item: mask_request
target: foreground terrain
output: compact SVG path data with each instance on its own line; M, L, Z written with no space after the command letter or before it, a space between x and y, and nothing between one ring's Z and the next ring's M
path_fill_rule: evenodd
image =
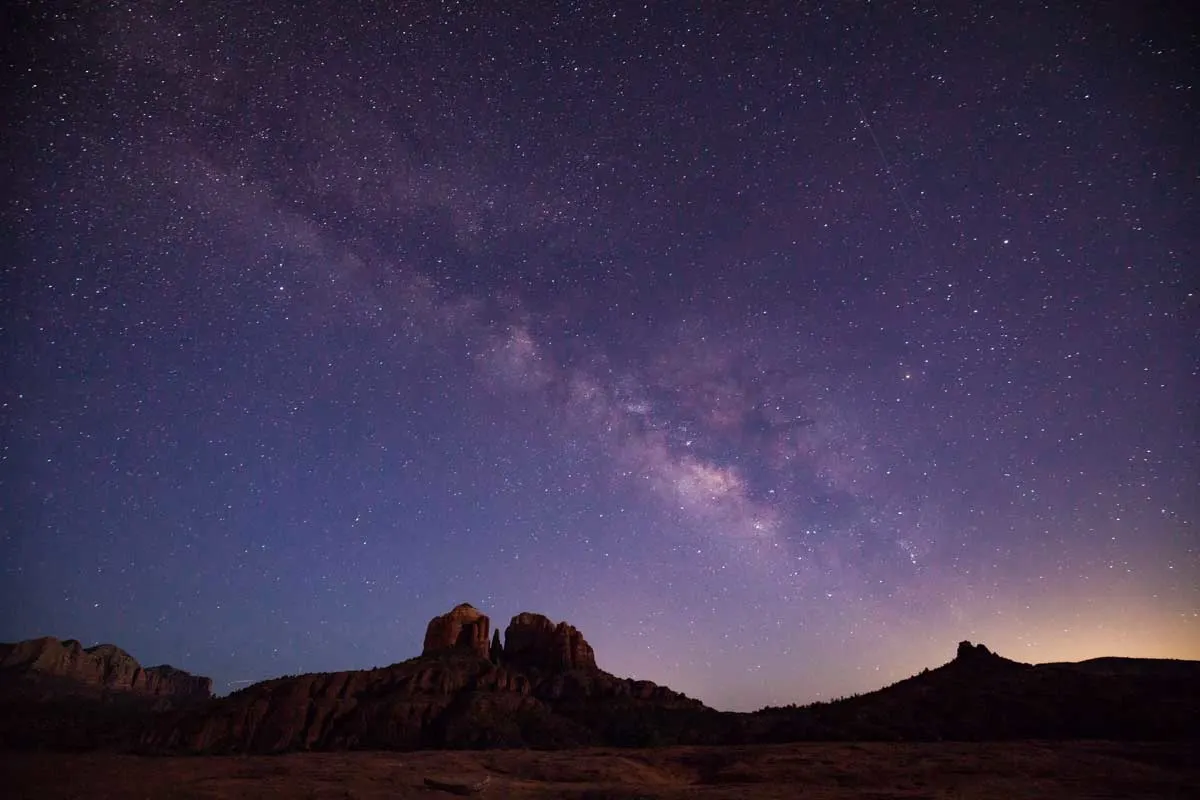
M479 798L575 798L579 800L632 800L636 798L871 798L878 800L965 798L1194 798L1200 779L1196 742L1161 744L1094 742L1008 742L1004 743L815 743L721 747L672 747L652 749L594 748L552 752L528 750L302 753L273 756L152 757L110 754L0 753L0 790L7 798L61 798L331 798L449 798L455 795L424 786L428 776L456 782L491 778Z

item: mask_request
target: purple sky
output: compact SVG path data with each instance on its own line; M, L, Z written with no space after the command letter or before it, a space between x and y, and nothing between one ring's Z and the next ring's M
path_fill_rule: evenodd
M49 635L120 644L145 664L168 662L230 685L280 674L384 665L418 654L427 619L469 601L500 625L527 609L579 626L606 670L664 683L719 708L747 709L869 690L949 659L962 638L1026 662L1120 655L1200 658L1200 518L1196 35L1184 12L1106 2L1080 12L1054 4L796 4L680 4L308 3L271 13L243 3L20 4L5 68L2 456L0 463L0 640Z

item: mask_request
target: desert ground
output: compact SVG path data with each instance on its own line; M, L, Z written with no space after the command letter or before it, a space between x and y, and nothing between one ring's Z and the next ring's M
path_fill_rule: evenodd
M858 799L1011 798L1200 798L1200 747L1196 743L1152 744L1093 742L1023 742L1019 743L814 743L736 747L676 747L636 750L622 749L299 753L275 756L152 757L110 754L0 753L0 794L12 798L180 798L315 798L345 800L352 798L450 798L455 794L426 786L425 779L465 783L491 776L478 798L574 798L578 800L632 800L636 798L805 798L811 800Z

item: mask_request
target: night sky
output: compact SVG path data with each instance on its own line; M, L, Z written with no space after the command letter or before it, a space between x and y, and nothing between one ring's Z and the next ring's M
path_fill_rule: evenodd
M962 638L1029 662L1113 655L1200 658L1200 324L1196 33L1185 4L873 3L302 3L270 13L247 3L121 3L20 3L6 14L4 164L0 641L45 635L119 644L146 665L166 662L214 678L218 692L280 674L373 667L417 656L428 619L470 601L500 626L525 609L579 626L608 672L653 680L728 710L868 691L949 659Z

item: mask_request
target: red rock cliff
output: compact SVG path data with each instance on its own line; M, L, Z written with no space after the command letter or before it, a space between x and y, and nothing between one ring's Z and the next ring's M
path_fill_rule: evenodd
M451 651L463 651L472 653L482 658L489 658L490 619L469 604L462 603L446 614L433 618L428 625L424 640L422 655L426 656Z
M506 663L550 671L559 671L575 669L593 670L597 668L593 650L576 628L564 622L556 624L541 614L525 612L513 617L505 632L504 659Z

